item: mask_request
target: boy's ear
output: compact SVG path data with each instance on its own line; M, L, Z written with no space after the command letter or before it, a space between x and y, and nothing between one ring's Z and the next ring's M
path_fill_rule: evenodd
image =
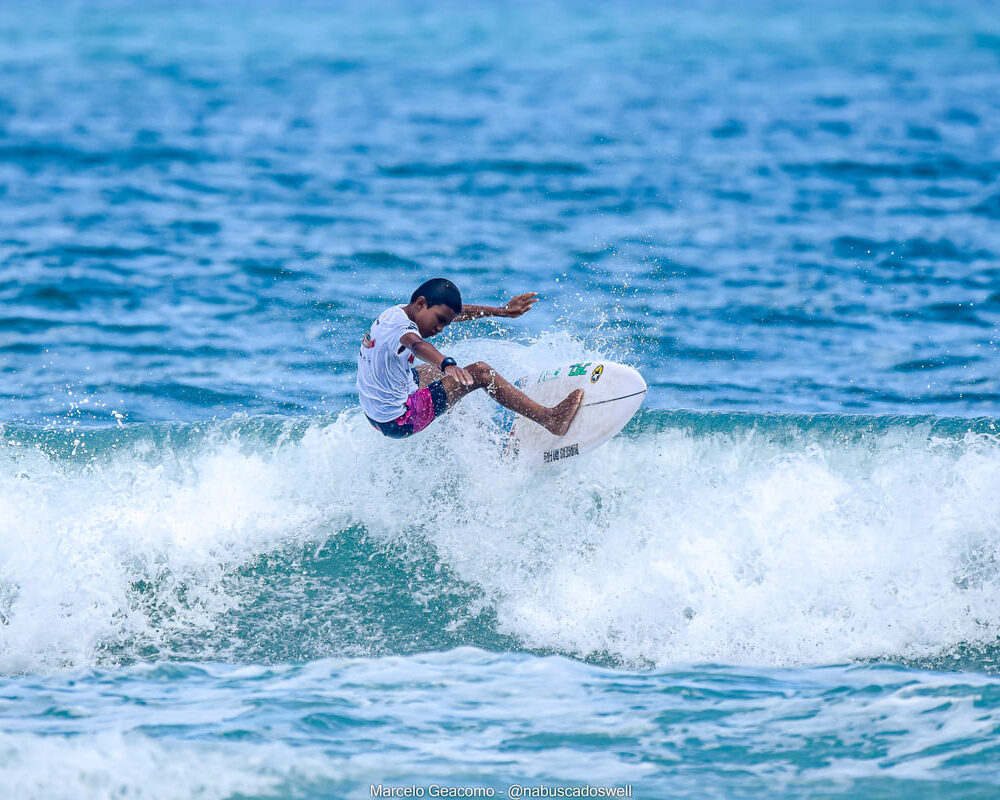
M427 308L427 303L426 299L422 296L418 296L418 297L414 303L423 310Z

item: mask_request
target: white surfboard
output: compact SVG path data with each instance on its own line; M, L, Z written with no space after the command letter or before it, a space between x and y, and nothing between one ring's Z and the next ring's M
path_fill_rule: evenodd
M547 406L555 405L577 388L585 390L581 406L565 436L555 436L540 425L522 417L514 419L508 451L521 460L533 465L550 464L587 453L616 435L634 415L642 402L648 387L641 375L632 367L609 361L593 360L564 365L516 381L516 385L535 401Z

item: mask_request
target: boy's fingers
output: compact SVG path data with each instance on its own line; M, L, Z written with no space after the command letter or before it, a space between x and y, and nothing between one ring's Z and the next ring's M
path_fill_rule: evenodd
M470 373L466 370L462 368L449 366L448 369L454 369L454 376L459 383L464 386L469 386L473 384L473 379Z
M529 292L514 297L507 305L511 311L518 314L522 314L529 310L538 300L537 293L533 292Z

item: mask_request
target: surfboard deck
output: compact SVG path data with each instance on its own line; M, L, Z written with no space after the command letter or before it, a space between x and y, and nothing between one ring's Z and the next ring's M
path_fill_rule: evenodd
M647 390L646 382L634 368L614 362L594 360L558 366L518 380L515 384L535 401L547 406L554 406L575 389L584 389L584 395L580 409L565 436L555 436L541 426L522 417L516 417L511 428L507 452L519 460L532 465L552 464L590 452L619 433L640 407Z

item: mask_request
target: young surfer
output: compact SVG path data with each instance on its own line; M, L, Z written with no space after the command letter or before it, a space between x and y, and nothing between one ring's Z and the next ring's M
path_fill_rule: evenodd
M491 316L515 318L527 312L537 300L537 293L526 293L512 299L501 308L463 304L458 288L449 280L437 278L425 282L414 291L408 304L390 307L379 316L364 337L358 356L357 386L363 411L373 426L387 436L399 439L417 433L470 392L482 388L501 405L541 425L555 435L565 435L584 395L582 390L575 390L553 408L545 407L533 401L485 363L478 361L461 369L452 357L446 357L425 340L439 333L451 323ZM415 357L427 363L414 368Z

